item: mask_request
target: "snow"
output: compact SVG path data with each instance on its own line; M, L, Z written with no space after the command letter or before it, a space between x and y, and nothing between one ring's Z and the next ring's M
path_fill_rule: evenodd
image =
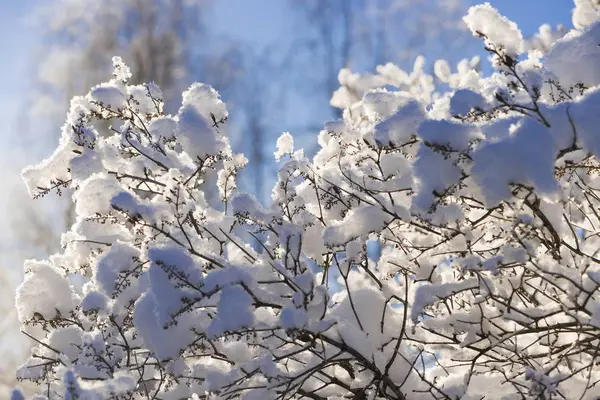
M79 327L73 326L63 328L59 328L51 333L48 340L48 344L54 349L61 352L63 354L70 360L76 360L79 355L79 348L81 347L83 340L82 336L83 332Z
M573 10L572 17L573 24L576 28L580 29L592 24L600 19L600 10L597 3L591 0L574 0L575 6Z
M85 312L104 310L107 308L107 303L108 301L106 296L102 293L98 291L89 291L82 300L81 303L82 310Z
M203 278L200 271L190 256L180 249L174 248L153 248L148 251L148 259L152 262L148 271L150 285L149 292L153 294L157 302L154 311L159 324L162 325L167 325L172 322L174 314L181 308L182 304L181 300L184 295L190 298L194 298L196 294L194 288L202 282ZM182 282L189 282L193 285L192 288L186 288Z
M386 213L379 207L368 205L351 210L344 219L338 223L327 228L323 232L323 238L326 245L331 246L336 246L344 244L355 238L381 229L392 220L392 216Z
M294 144L292 135L288 132L284 132L277 140L276 145L276 151L274 154L276 161L280 161L283 156L289 154L290 156L293 152Z
M475 288L479 285L476 279L466 279L465 281L459 282L446 283L437 285L429 284L422 285L417 287L414 293L414 297L411 303L411 319L416 322L426 307L444 298L449 297L453 294L471 288Z
M51 156L46 159L36 166L28 166L22 172L22 176L27 186L30 195L35 195L39 188L43 188L52 187L52 181L67 181L71 178L68 169L69 163L75 154L73 152L76 147L71 138L72 128L70 124L65 124L62 129L62 133L59 144Z
M52 319L59 314L66 315L72 310L74 304L68 280L56 269L49 262L43 262L30 260L25 262L25 270L28 271L25 275L24 281L18 286L16 294L16 301L19 320L23 322L39 315L45 319Z
M132 76L131 70L123 61L121 57L115 56L112 58L113 70L113 75L116 80L126 83Z
M291 304L281 310L280 319L282 327L287 330L296 329L301 329L307 326L308 320L308 316L304 310L297 308Z
M218 337L222 335L226 332L234 332L251 327L253 323L252 304L252 298L240 285L229 285L221 290L220 297L217 306L218 317L212 321L208 328L207 333L209 337Z
M461 176L461 170L452 164L448 165L445 156L425 146L421 146L418 153L418 157L414 164L414 172L418 185L418 195L413 200L412 205L415 210L428 210L434 201L435 194L440 194L452 186L458 183Z
M468 89L460 89L455 92L452 96L450 102L450 113L453 115L465 116L472 110L476 108L482 110L486 109L486 103L484 98L480 94Z
M487 144L477 149L473 156L474 165L472 170L473 178L481 189L485 197L487 206L491 207L510 197L511 184L533 185L541 194L552 195L557 190L557 185L554 175L553 167L557 151L555 143L549 137L549 133L545 126L534 120L528 119L509 137L497 142Z
M100 109L104 108L119 109L123 109L126 105L127 97L122 91L120 87L112 83L104 83L91 89L89 96L90 103L91 102L98 105Z
M79 156L72 158L69 164L70 175L73 181L78 182L82 182L90 176L95 174L104 172L105 170L101 160L97 153L93 151L84 150L84 153Z
M203 158L208 154L214 154L221 150L222 144L218 137L213 130L213 125L217 122L227 117L228 114L224 104L220 99L217 92L211 86L195 83L183 93L183 98L182 105L178 113L178 119L179 121L176 136L181 143L184 150L191 155Z
M153 222L156 211L150 204L143 204L147 202L138 200L135 196L128 192L120 192L110 199L110 206L126 213L131 216L144 218L146 221Z
M589 68L589 65L596 65L600 60L600 48L598 44L600 41L600 23L595 23L576 35L570 34L558 41L544 58L544 67L550 71L552 75L560 79L560 84L567 88L578 83L582 83L587 86L595 86L600 84L600 72L595 68Z
M376 141L384 145L393 144L401 144L407 142L416 132L420 124L425 118L422 107L417 101L411 101L407 104L402 106L390 117L384 120L375 127L374 137Z
M73 194L77 214L83 217L90 217L100 213L107 213L112 210L111 201L114 196L122 190L121 186L115 177L104 173L100 173L91 176L81 184L80 189Z
M132 270L135 266L135 259L140 257L139 250L127 243L117 242L111 245L110 249L103 254L98 258L94 269L95 279L98 285L104 292L107 296L112 296L119 283L118 280L120 274Z
M573 107L572 111L569 112L573 121L576 130L577 138L586 149L594 154L598 157L600 154L600 142L597 129L599 120L598 114L595 112L598 102L600 99L600 93L597 89L587 92L577 103L577 107Z
M590 325L597 327L595 328L600 328L600 302L594 301L596 302L593 302L591 307L593 311L592 314L590 321Z
M155 309L158 305L159 300L151 293L145 293L136 303L135 311L133 317L134 326L141 338L145 347L152 352L160 360L176 359L179 355L182 349L189 345L193 341L193 337L189 324L182 324L166 327L160 323L155 313Z
M476 126L443 120L427 120L420 125L418 133L420 138L427 143L440 146L446 146L452 149L460 151L465 151L474 140L483 138Z
M129 375L121 374L113 379L106 380L95 383L94 382L83 384L79 383L76 375L73 371L69 370L64 374L64 383L65 387L64 400L75 400L79 399L94 400L98 400L113 396L128 394L136 386L137 381L133 376Z
M523 37L517 25L500 14L488 3L477 5L470 8L467 15L463 19L466 24L476 37L479 33L486 36L489 43L501 48L508 56L514 59L523 51Z
M312 159L294 147L294 137L286 131L276 142L275 160L282 160L269 205L238 188L236 173L247 163L244 155L234 154L221 130L228 113L217 92L206 84L191 84L174 116L162 111L160 90L155 84L128 86L131 71L116 57L113 79L92 88L88 95L74 99L55 155L23 172L32 194L53 183L71 180L77 222L62 236L63 250L43 261L27 261L25 279L17 291L17 308L24 330L39 340L17 376L37 381L47 397L106 399L111 396L146 397L146 389L164 399L195 397L260 399L281 395L338 399L356 395L355 388L371 398L524 398L592 396L590 383L600 379L589 346L600 324L600 270L597 259L600 198L598 116L600 89L597 24L564 34L543 26L534 41L524 40L518 28L489 5L472 7L465 19L471 30L484 33L486 44L498 50L492 75L484 76L478 70L479 58L463 59L455 68L438 59L432 75L425 72L424 58L417 58L410 73L390 63L376 67L376 73L362 74L343 69L331 103L344 109L339 120L326 123L318 138L319 150ZM116 133L100 134L109 117L89 101L101 102L138 117L114 122ZM573 16L583 20L581 2ZM568 85L585 84L580 93Z
M434 72L436 76L439 79L443 82L449 82L451 75L451 73L450 66L446 60L440 59L434 63Z
M567 32L563 25L560 25L553 29L549 24L542 24L538 29L538 33L537 33L526 41L526 47L528 51L537 50L541 51L542 53L546 53L553 45L556 41L564 36Z

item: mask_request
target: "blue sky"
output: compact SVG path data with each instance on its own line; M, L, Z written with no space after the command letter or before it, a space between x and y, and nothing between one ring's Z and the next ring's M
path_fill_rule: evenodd
M283 36L289 35L291 26L290 10L285 0L216 0L214 9L215 15L214 20L218 30L233 37L249 41L254 44L261 45L277 40ZM574 1L568 0L487 0L502 13L518 24L524 35L528 36L537 31L537 27L545 22L552 25L563 24L568 27L572 26L570 16ZM484 1L466 0L468 4L479 4Z
M35 35L31 28L25 22L25 17L35 2L31 0L12 1L8 0L0 0L0 49L2 55L0 63L0 136L3 144L0 148L0 181L4 190L0 192L0 225L3 233L9 230L7 215L10 211L8 205L8 188L19 182L19 177L15 172L23 166L14 164L16 159L8 149L12 140L23 127L18 126L18 118L25 105L25 99L28 93L27 89L32 79L27 72L32 70L30 62L32 58L31 51L35 42ZM4 253L7 245L4 239L6 234L0 234L0 252ZM1 256L0 262L7 262Z
M573 7L573 0L496 0L490 2L493 6L510 19L516 22L525 36L529 36L537 31L537 27L544 23L548 23L554 26L558 24L563 24L568 28L572 28L571 17L571 11ZM477 4L481 2L470 0L470 3Z
M0 65L0 117L2 122L2 135L6 134L7 120L14 121L14 117L18 112L23 99L22 95L29 79L24 72L29 69L30 51L35 39L35 35L25 22L25 18L35 1L31 0L14 1L10 0L0 0L0 48L3 55Z

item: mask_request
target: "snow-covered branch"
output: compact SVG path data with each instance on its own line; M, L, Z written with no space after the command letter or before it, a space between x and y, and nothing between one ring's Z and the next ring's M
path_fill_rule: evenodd
M344 108L342 119L327 123L319 135L320 150L312 160L294 148L293 137L286 132L277 142L278 178L268 208L236 188L236 176L247 160L231 151L227 137L219 132L229 115L217 92L207 85L195 83L185 92L177 114L165 114L160 90L155 84L129 85L130 70L116 57L114 78L73 99L58 148L50 158L22 172L32 195L45 194L65 186L73 188L77 221L62 237L63 251L44 261L27 261L25 280L18 290L17 305L25 334L38 343L17 376L37 382L47 398L358 399L518 399L594 398L600 374L596 366L600 349L600 172L599 107L600 24L574 31L552 44L542 60L540 51L523 54L528 47L517 26L488 5L472 7L465 21L474 34L483 40L497 71L483 78L475 60L461 62L454 74L445 61L436 62L435 75L450 91L435 90L434 78L424 73L419 59L411 75L390 64L379 68L376 75L362 76L343 70L332 103Z

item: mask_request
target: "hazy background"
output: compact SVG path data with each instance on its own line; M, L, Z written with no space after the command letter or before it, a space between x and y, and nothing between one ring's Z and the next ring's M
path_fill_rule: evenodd
M337 88L337 73L342 66L360 72L371 71L379 64L391 61L410 72L416 55L425 54L429 71L436 58L446 58L453 67L461 58L482 55L483 70L489 70L480 42L465 31L460 19L470 5L480 3L470 0L93 0L0 0L0 211L0 386L0 400L14 383L13 370L27 352L27 343L22 339L13 305L13 293L22 276L22 261L27 258L40 258L59 250L60 234L70 222L71 210L55 196L35 201L29 199L18 175L22 167L48 156L55 147L69 98L110 77L110 60L113 55L121 55L134 71L134 79L157 81L172 100L169 104L174 108L183 89L196 80L209 83L220 91L232 115L227 125L234 149L245 153L251 162L241 184L264 202L268 201L275 174L272 161L275 139L285 130L297 136L308 154L314 154L317 133L325 120L337 117L336 111L329 106L330 93ZM571 27L572 0L498 0L490 2L502 13L517 23L526 37L535 34L542 23Z

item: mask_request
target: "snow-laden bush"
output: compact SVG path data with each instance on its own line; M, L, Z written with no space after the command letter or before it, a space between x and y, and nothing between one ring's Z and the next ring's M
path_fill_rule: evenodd
M227 139L218 132L228 116L224 103L210 86L195 83L184 94L178 114L164 115L160 90L154 85L128 86L129 69L116 58L114 79L73 100L57 151L50 158L22 173L34 197L72 187L78 220L62 239L64 251L44 261L27 261L25 279L16 296L24 333L37 342L29 360L18 370L18 377L39 382L41 395L50 398L243 399L595 399L600 374L600 161L600 24L571 32L553 44L543 58L536 50L523 57L525 43L517 26L486 5L472 8L464 21L485 43L498 72L484 78L474 69L476 61L463 61L455 74L444 61L436 63L435 74L451 91L439 95L418 61L411 75L390 64L367 76L342 71L333 103L345 107L342 120L327 123L319 135L320 150L312 160L295 148L291 134L281 136L275 156L282 162L269 207L236 189L236 175L247 159L232 152Z

